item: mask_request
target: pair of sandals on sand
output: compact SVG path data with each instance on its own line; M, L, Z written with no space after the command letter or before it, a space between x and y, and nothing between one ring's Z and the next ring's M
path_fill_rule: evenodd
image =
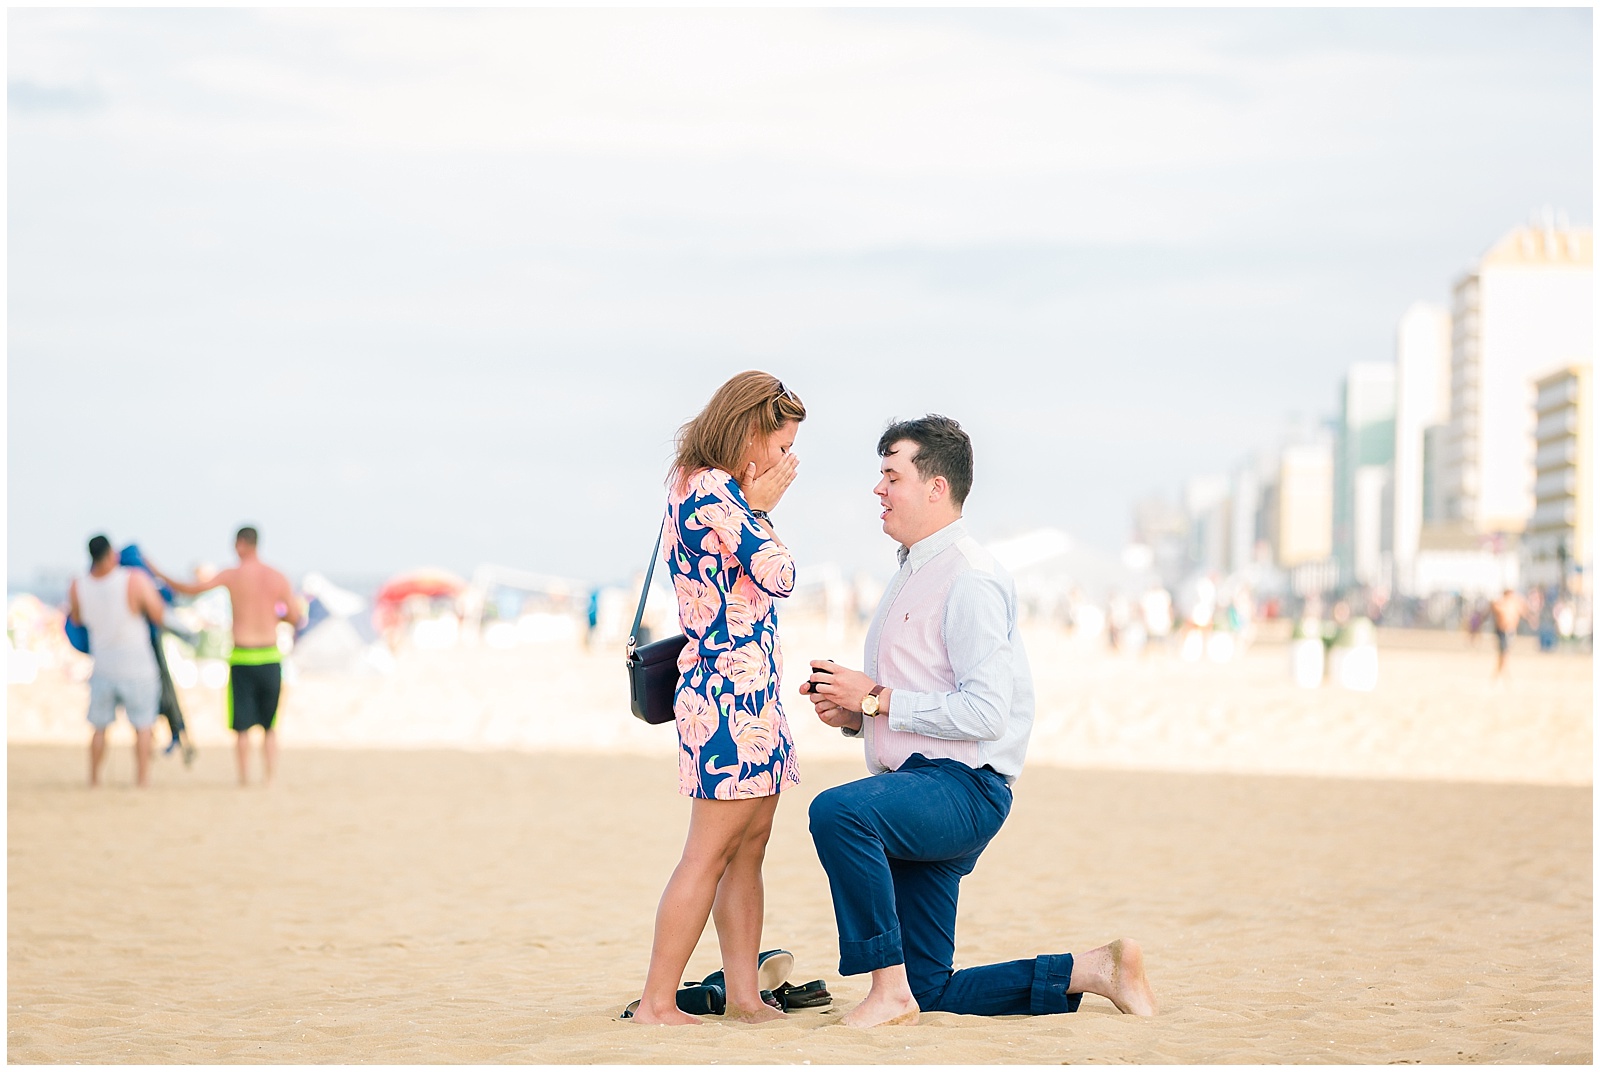
M763 1002L786 1013L796 1009L822 1007L831 1004L832 998L823 980L814 980L800 986L791 985L786 979L794 964L794 955L788 951L779 949L762 952L758 957L758 982ZM688 982L676 993L676 1004L681 1011L696 1015L724 1015L726 1006L725 977L720 969L697 983ZM640 1001L634 1000L619 1014L622 1019L632 1018Z

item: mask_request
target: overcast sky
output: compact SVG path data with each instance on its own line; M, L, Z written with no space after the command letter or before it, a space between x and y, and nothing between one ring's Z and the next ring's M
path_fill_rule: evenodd
M1127 538L1131 500L1234 465L1292 417L1331 413L1337 381L1351 361L1392 359L1395 321L1413 300L1448 301L1450 283L1504 232L1547 204L1587 227L1592 219L1592 24L1589 10L975 11L19 10L8 11L8 569L14 586L43 569L80 568L88 535L139 540L164 565L229 560L234 527L258 522L265 556L291 570L370 575L427 563L464 571L485 561L594 580L626 578L648 554L673 433L730 373L756 366L780 375L812 408L796 444L802 475L775 517L802 562L890 570L892 545L876 530L874 442L887 419L933 411L957 417L975 436L978 473L967 516L982 538L1049 524L1112 552Z

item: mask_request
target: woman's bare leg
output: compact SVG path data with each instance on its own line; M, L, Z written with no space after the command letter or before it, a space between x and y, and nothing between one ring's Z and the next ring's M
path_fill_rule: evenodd
M757 963L764 920L764 894L761 867L779 797L775 795L760 800L763 806L753 819L718 885L713 911L723 962L727 1002L725 1015L729 1019L750 1022L761 1022L783 1018L783 1013L761 1002L758 982Z
M668 882L658 907L651 958L643 995L634 1016L635 1022L647 1024L691 1024L700 1020L676 1008L676 993L689 959L711 913L720 880L740 848L746 831L769 798L724 801L697 799L691 801L691 821L683 855Z

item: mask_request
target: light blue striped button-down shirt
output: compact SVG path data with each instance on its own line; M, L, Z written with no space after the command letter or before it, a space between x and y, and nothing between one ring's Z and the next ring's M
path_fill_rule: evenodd
M882 597L865 642L864 673L893 691L885 734L883 716L862 720L868 766L874 774L897 766L910 751L958 759L975 767L989 766L1012 783L1021 772L1034 717L1034 693L1031 673L1019 631L1014 581L968 533L960 519L907 548L899 548L901 567Z

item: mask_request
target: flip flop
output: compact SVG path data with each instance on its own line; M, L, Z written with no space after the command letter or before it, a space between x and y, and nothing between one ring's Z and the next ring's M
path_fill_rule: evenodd
M641 999L636 999L628 1004L619 1015L618 1019L626 1019L633 1018L638 1007Z
M794 964L794 955L787 950L777 949L761 952L758 956L758 988L775 992L785 982ZM719 969L701 981L700 985L714 985L725 988L725 977L723 969Z

